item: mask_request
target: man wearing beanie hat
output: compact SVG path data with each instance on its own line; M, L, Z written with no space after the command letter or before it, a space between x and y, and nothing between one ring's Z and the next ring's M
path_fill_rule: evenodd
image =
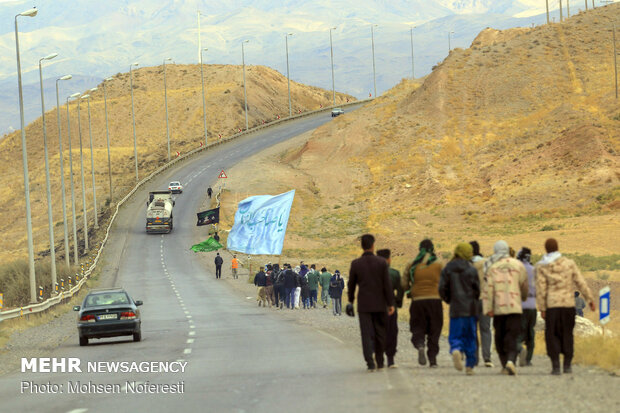
M595 306L592 294L574 261L562 255L558 250L558 244L555 239L551 238L545 242L546 255L535 265L536 283L536 301L538 309L545 320L545 338L548 355L552 363L552 375L560 375L560 354L564 354L563 365L563 373L572 373L571 365L574 351L574 339L573 334L576 312L574 302L574 291L579 290L588 302L591 310L595 312Z
M522 301L527 298L528 290L528 279L526 269L520 261L510 256L510 249L506 241L497 241L494 246L494 253L485 263L485 276L486 280L482 294L483 300L483 312L493 319L493 325L495 333L495 345L502 367L502 372L512 375L516 375L517 342L521 329ZM488 262L492 263L487 267Z
M450 324L449 338L450 350L455 368L460 371L463 369L462 354L466 354L466 375L473 375L473 371L476 361L477 344L476 323L476 318L478 314L478 300L480 296L480 285L477 271L470 262L473 255L472 246L468 243L459 243L455 249L453 258L442 271L439 286L439 293L443 301L450 305Z

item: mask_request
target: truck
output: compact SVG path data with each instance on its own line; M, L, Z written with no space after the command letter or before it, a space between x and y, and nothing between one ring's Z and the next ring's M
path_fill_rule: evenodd
M146 222L146 233L170 233L173 228L173 208L175 203L170 190L161 190L149 192L149 200L147 201Z

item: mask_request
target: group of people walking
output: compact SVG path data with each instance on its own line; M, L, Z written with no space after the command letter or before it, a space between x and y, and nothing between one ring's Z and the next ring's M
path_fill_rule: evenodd
M317 308L320 287L321 295L321 303L323 308L327 308L331 299L332 308L334 316L342 315L342 295L345 285L339 269L332 274L324 267L318 272L314 263L308 267L302 262L294 268L289 264L284 264L281 269L278 264L268 264L260 268L258 273L254 277L254 283L257 288L257 301L259 306L282 308L295 309L304 309Z
M411 298L410 321L411 341L418 354L419 365L438 366L439 340L443 325L443 301L449 305L449 342L451 356L455 369L474 375L474 367L480 364L480 348L484 367L494 367L491 358L491 319L493 324L495 345L503 374L516 375L517 356L521 367L531 365L535 340L534 329L538 310L545 321L545 341L552 368L551 374L571 373L573 353L573 331L575 323L575 288L582 293L591 310L595 310L592 294L574 261L560 254L556 239L548 239L544 245L546 253L536 265L531 264L531 249L523 247L517 253L504 241L496 241L492 256L482 257L478 242L461 243L456 246L452 257L445 265L437 258L432 240L426 239L419 244L419 252L404 270L403 276L390 267L390 250L380 250L374 255L374 236L367 234L361 237L363 255L351 263L348 291L347 314L354 316L353 305L357 290L358 312L364 357L369 371L384 368L384 353L389 368L396 367L395 360L397 336L397 308L402 306L403 294ZM563 355L563 369L560 370L560 355Z

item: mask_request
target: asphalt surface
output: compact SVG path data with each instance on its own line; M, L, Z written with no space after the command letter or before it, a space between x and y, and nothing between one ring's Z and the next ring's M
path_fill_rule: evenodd
M81 362L82 372L49 373L17 372L0 377L0 412L187 412L337 411L390 412L397 410L430 412L441 411L620 411L620 400L614 390L620 381L598 370L576 368L575 375L552 379L543 365L516 377L499 376L496 370L480 370L479 376L467 377L451 368L444 342L440 359L440 368L433 370L416 366L412 357L402 362L400 368L370 374L366 372L359 346L329 330L299 322L292 311L282 314L275 310L257 308L254 300L246 300L226 282L215 280L189 248L196 232L204 229L195 227L196 214L209 184L214 184L220 171L269 146L298 135L331 120L328 113L277 126L249 137L223 145L167 172L141 191L122 209L104 256L102 281L105 286L121 285L135 298L142 300L142 342L135 343L129 338L94 340L86 347L79 347L77 333L50 353L49 357L78 357ZM174 232L163 235L146 235L144 213L148 190L165 188L170 180L181 180L185 191L176 197ZM109 362L116 361L187 362L184 373L99 373L86 371L87 362ZM183 394L134 394L130 389L134 382L155 384L183 385ZM118 385L120 393L69 393L69 387L78 383ZM32 393L30 382L38 386L55 385L60 393ZM355 321L342 316L338 321L355 334ZM401 332L402 347L406 346L406 336Z

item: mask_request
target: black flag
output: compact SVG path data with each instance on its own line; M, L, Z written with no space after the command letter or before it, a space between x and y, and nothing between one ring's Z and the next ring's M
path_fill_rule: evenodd
M219 207L217 208L197 213L197 226L199 226L219 223Z

